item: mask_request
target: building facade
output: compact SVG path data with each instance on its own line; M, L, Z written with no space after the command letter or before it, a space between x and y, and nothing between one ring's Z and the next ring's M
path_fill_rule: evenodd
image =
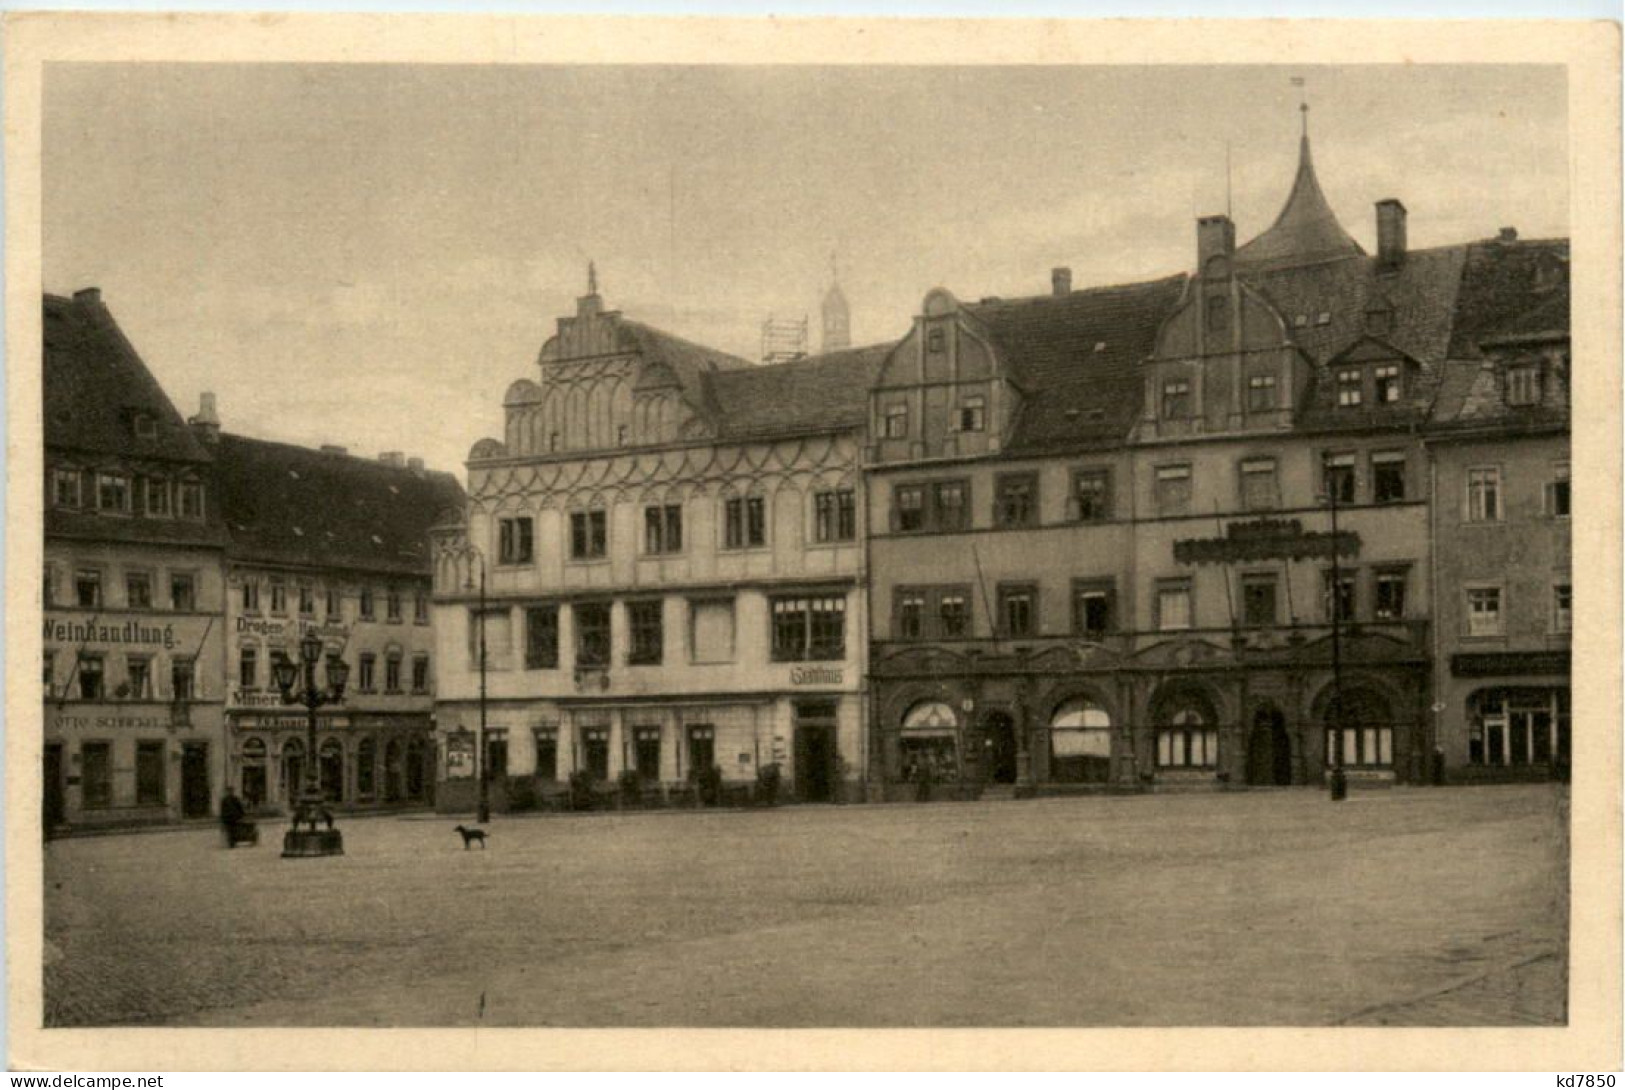
M867 479L876 767L893 783L927 776L975 794L995 784L1090 787L1314 784L1335 762L1357 779L1415 782L1431 775L1436 744L1450 766L1467 763L1467 750L1432 713L1440 608L1456 588L1436 589L1434 534L1429 499L1441 494L1425 439L1455 360L1457 333L1477 323L1500 332L1506 316L1546 303L1496 272L1504 256L1479 245L1409 250L1404 205L1386 200L1375 207L1377 254L1368 254L1343 230L1320 189L1305 136L1292 189L1275 224L1241 247L1226 216L1198 221L1195 274L1147 283L1073 292L1067 270L1055 269L1050 296L962 303L941 289L928 295L909 335L887 359L870 397ZM1566 422L1551 425L1545 472L1566 444ZM1494 300L1473 286L1479 279L1504 285Z
M521 795L554 791L576 771L604 783L632 770L647 787L668 792L712 766L730 783L754 782L763 766L778 765L788 790L804 800L833 799L865 773L865 632L859 461L865 392L883 348L850 350L773 366L757 366L605 311L592 283L540 352L537 377L514 382L505 399L505 438L481 440L469 454L467 516L436 533L435 630L441 671L439 801L448 810L472 805L483 760L497 810Z
M224 526L212 479L212 454L182 419L93 288L68 297L44 298L45 569L43 575L43 826L47 835L59 829L172 821L211 814L225 780L221 680L225 639L221 619Z
M1427 430L1435 499L1432 509L1439 605L1435 639L1437 744L1448 778L1466 781L1566 777L1571 762L1570 663L1573 598L1570 544L1570 371L1568 245L1565 241L1521 241L1506 231L1501 238L1470 247L1463 282L1463 298L1450 367Z
M359 809L432 804L435 757L433 721L435 670L428 529L438 516L461 510L464 494L454 478L392 453L373 460L350 456L340 447L310 449L223 433L215 443L215 465L230 537L224 571L225 687L228 752L227 777L253 812L291 812L311 757L305 709L283 705L272 675L273 663L285 656L297 659L300 639L314 631L326 645L317 683L324 684L326 664L342 658L351 671L343 701L318 710L316 770L330 804Z

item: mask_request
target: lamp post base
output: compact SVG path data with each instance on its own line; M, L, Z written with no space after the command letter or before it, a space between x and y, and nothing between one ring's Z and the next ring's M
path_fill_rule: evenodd
M344 854L342 835L338 830L309 830L291 829L285 834L282 858L291 858L331 856Z

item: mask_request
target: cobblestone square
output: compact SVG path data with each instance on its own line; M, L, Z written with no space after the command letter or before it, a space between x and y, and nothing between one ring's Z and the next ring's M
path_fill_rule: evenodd
M1567 790L1542 785L1455 790L1371 789L1335 806L1312 790L944 804L498 818L486 851L465 851L449 817L378 817L345 821L346 857L321 860L281 860L279 825L264 825L260 847L226 852L213 828L57 841L46 846L46 1008L48 1025L720 1026L1555 1025L1566 1019Z

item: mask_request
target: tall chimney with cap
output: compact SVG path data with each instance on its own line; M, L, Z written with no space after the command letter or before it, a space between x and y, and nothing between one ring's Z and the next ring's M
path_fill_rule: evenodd
M1070 267L1054 267L1052 271L1052 291L1055 296L1064 296L1071 292L1072 275Z
M207 444L214 444L218 442L220 430L220 420L217 413L216 396L213 392L201 392L199 412L188 419L188 423L197 438Z
M1378 242L1378 266L1384 270L1396 269L1405 263L1407 250L1407 210L1398 199L1389 198L1376 202L1376 211Z
M1211 258L1218 256L1230 256L1235 250L1235 229L1233 221L1226 215L1213 215L1199 218L1197 222L1198 232L1198 274L1205 272Z

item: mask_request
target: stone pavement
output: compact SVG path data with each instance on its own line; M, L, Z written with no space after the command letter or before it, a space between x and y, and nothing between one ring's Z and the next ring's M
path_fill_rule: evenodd
M940 805L498 818L487 853L464 851L449 819L349 821L343 859L281 861L269 826L261 848L226 853L204 832L50 843L47 849L47 1008L49 1024L751 1026L1561 1024L1566 1006L1566 792L1557 786L1363 792L1336 806L1312 790Z

